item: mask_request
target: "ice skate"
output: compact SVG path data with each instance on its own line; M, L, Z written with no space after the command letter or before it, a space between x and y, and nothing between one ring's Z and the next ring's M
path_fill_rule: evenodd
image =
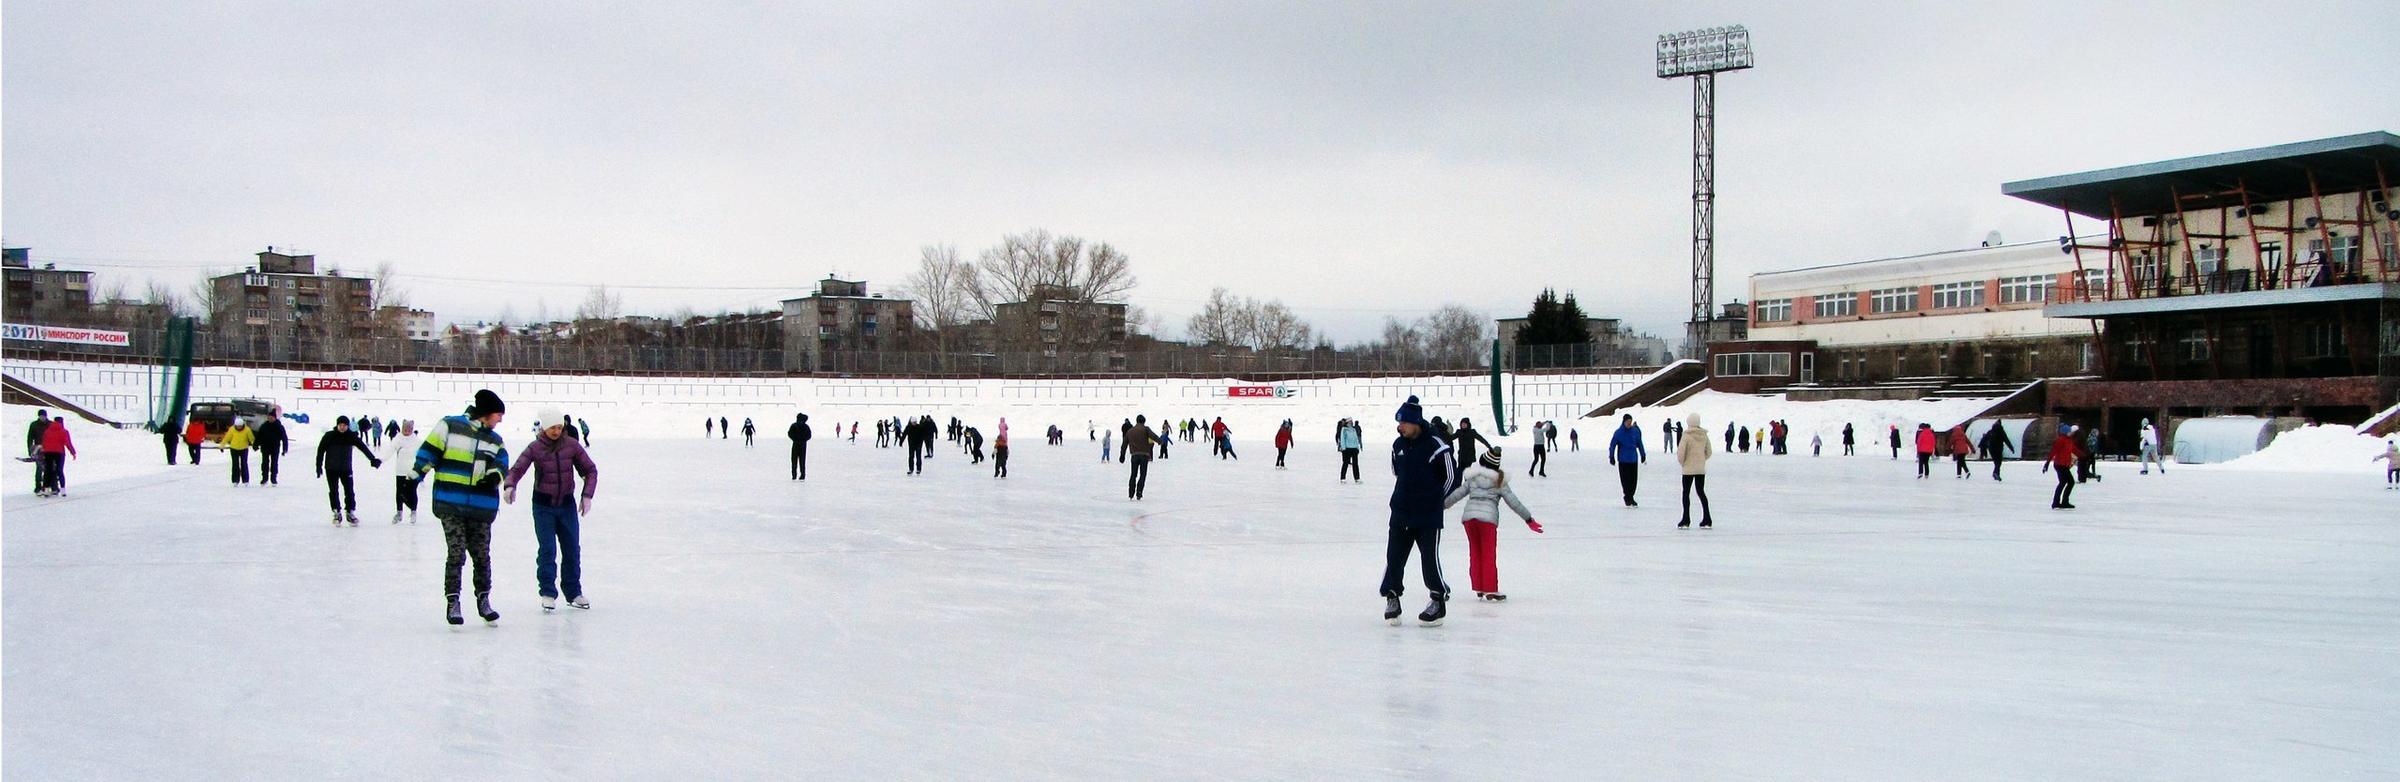
M556 603L557 599L553 596L549 596L545 595L540 598L541 608L546 612L554 611L556 607Z
M1688 528L1692 525L1688 517L1681 520L1677 526L1679 528Z
M1393 626L1398 626L1403 609L1398 597L1387 597L1384 615L1385 620Z
M403 514L396 510L391 521L392 524L398 524L401 522Z
M1699 523L1699 527L1704 529L1713 527L1713 520L1705 518Z
M343 520L340 512L337 511L332 513L332 524L337 527L341 525Z
M460 597L455 594L447 595L447 622L452 625L462 625L464 621L461 610Z
M1438 597L1430 601L1426 609L1418 615L1420 625L1427 627L1439 626L1446 615L1446 602Z
M1505 602L1508 598L1506 594L1494 592L1487 593L1477 593L1478 597L1487 602Z
M479 616L488 623L495 623L500 618L500 614L491 608L488 593L478 593L477 598L477 608Z
M578 595L566 599L567 605L578 609L589 610L591 605L585 596Z

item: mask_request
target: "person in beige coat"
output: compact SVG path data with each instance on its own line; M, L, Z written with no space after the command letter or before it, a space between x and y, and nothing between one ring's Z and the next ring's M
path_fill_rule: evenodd
M1692 525L1689 515L1692 495L1698 493L1703 513L1699 526L1703 528L1712 528L1713 522L1705 489L1706 463L1713 453L1709 438L1686 438L1678 444L1676 452L1682 475L1682 519L1677 527L1686 529ZM1687 414L1686 425L1689 430L1705 431L1697 413Z

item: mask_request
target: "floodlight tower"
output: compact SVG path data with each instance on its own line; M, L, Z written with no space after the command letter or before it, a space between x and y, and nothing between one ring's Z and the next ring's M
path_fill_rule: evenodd
M1714 102L1713 80L1716 73L1752 68L1753 59L1749 33L1738 24L1659 36L1657 51L1657 77L1664 79L1693 77L1693 185L1692 304L1689 336L1696 348L1705 351L1713 315Z

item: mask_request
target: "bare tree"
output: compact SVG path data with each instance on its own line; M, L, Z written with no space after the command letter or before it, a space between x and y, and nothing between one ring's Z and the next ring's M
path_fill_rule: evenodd
M1388 359L1401 364L1412 363L1421 358L1423 351L1424 336L1416 324L1402 321L1387 315L1376 350Z
M1213 288L1202 310L1189 318L1186 327L1189 339L1202 345L1239 346L1249 344L1244 301L1231 295L1224 287Z
M974 305L969 283L976 273L975 267L961 259L955 245L940 244L921 247L918 265L905 284L907 294L913 299L913 313L920 330L932 332L937 340L938 349L946 352L956 329L967 321Z
M1454 367L1473 365L1488 346L1492 325L1489 315L1455 304L1447 304L1425 316L1420 325L1427 357L1437 363Z
M590 287L584 299L575 312L575 318L579 321L613 321L622 316L623 312L622 294L613 293L604 285Z
M1136 286L1127 255L1105 243L1090 243L1080 237L1055 235L1039 228L1003 237L999 244L982 251L964 286L973 311L999 328L1020 332L1000 334L1003 341L1025 339L1030 324L1001 324L997 317L1000 304L1041 299L1056 299L1075 304L1117 301ZM1099 317L1062 318L1059 325L1062 344L1090 343L1097 338L1097 331L1108 325Z
M1312 343L1314 328L1278 300L1267 303L1254 309L1252 328L1253 347L1265 351L1302 349Z
M175 292L172 286L154 279L147 284L143 300L145 304L157 306L170 318L186 314L182 298Z
M371 286L369 295L371 309L380 310L385 307L408 307L408 298L406 292L398 283L399 274L395 263L387 260L378 263L370 274Z

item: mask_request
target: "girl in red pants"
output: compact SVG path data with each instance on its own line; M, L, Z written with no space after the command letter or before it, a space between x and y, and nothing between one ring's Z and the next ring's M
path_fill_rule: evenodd
M1507 596L1498 591L1496 560L1496 536L1499 502L1504 501L1537 534L1544 530L1507 485L1507 478L1501 467L1501 448L1493 447L1482 455L1476 464L1463 472L1459 485L1445 498L1445 508L1466 502L1462 525L1470 545L1470 578L1472 589L1480 599L1491 601L1505 601Z

